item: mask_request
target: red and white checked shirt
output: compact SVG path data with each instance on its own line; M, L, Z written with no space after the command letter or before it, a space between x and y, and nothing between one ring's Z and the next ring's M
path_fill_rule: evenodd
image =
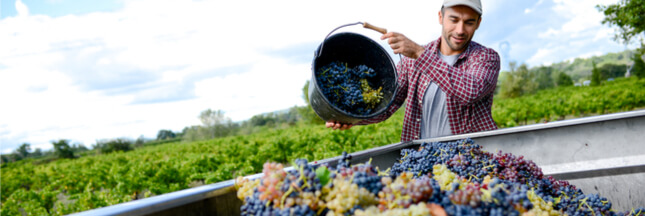
M398 80L397 94L392 104L385 113L374 118L362 121L357 124L370 124L386 120L407 101L401 137L402 142L419 139L422 114L422 103L425 92L431 82L435 82L446 95L449 124L453 134L459 134L498 129L491 115L491 109L493 101L493 96L497 81L500 68L500 58L496 51L471 41L466 50L461 54L453 67L444 62L438 54L441 38L425 46L425 51L417 60L403 57L397 66Z

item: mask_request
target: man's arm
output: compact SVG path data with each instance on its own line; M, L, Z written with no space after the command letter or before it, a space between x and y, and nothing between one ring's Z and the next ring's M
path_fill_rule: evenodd
M473 103L479 100L483 97L492 93L496 87L500 66L500 62L499 55L491 49L484 48L481 52L471 54L474 61L465 63L470 64L467 70L463 70L457 67L450 66L443 61L437 54L430 51L435 49L429 49L420 56L416 63L419 69L429 74L431 78L447 95L457 99L457 102L461 104L468 104Z

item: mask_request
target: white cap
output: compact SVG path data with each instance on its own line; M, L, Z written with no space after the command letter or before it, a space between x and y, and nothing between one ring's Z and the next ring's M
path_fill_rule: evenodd
M452 7L458 5L464 5L470 7L481 15L482 14L482 10L481 1L479 0L444 0L443 5L445 8Z

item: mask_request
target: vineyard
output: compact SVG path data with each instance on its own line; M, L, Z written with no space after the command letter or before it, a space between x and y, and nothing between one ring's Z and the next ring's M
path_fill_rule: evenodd
M592 87L588 86L576 87L574 86L544 90L532 95L509 99L495 99L492 111L493 117L500 128L511 127L533 123L545 122L595 115L612 113L632 110L645 107L645 80L632 78L620 78L613 81L604 82L601 86Z
M399 141L401 130L402 115L399 114L381 124L355 128L345 131L331 131L321 125L294 127L289 129L270 131L244 136L238 136L191 143L172 143L144 148L134 151L84 157L76 159L64 159L45 164L36 164L29 160L5 164L2 168L2 206L1 215L20 215L24 212L30 215L62 215L120 203L188 188L194 186L213 183L231 179L237 176L247 175L261 172L263 164L268 161L287 163L298 158L305 158L315 160L337 156L344 151L353 152Z
M262 172L264 162L270 161L287 164L300 157L310 161L339 156L344 151L353 152L398 142L400 137L403 114L403 109L385 122L374 125L356 127L345 131L333 131L321 125L298 125L287 129L269 130L245 136L235 136L189 143L177 142L142 148L132 151L81 157L77 159L61 159L50 162L45 162L32 159L2 164L1 193L2 206L0 215L62 215L144 198L200 185L229 180L241 176ZM541 91L536 94L512 99L495 99L492 115L500 127L505 127L584 116L632 110L645 107L645 80L632 79L615 79L596 87L570 87Z

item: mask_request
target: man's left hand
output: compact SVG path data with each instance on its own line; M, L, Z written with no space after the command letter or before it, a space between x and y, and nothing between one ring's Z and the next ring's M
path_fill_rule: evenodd
M404 35L400 33L394 32L389 32L382 35L381 40L388 39L388 42L395 54L401 54L407 57L415 59L419 58L423 53L426 49L424 47L417 44L408 38Z

